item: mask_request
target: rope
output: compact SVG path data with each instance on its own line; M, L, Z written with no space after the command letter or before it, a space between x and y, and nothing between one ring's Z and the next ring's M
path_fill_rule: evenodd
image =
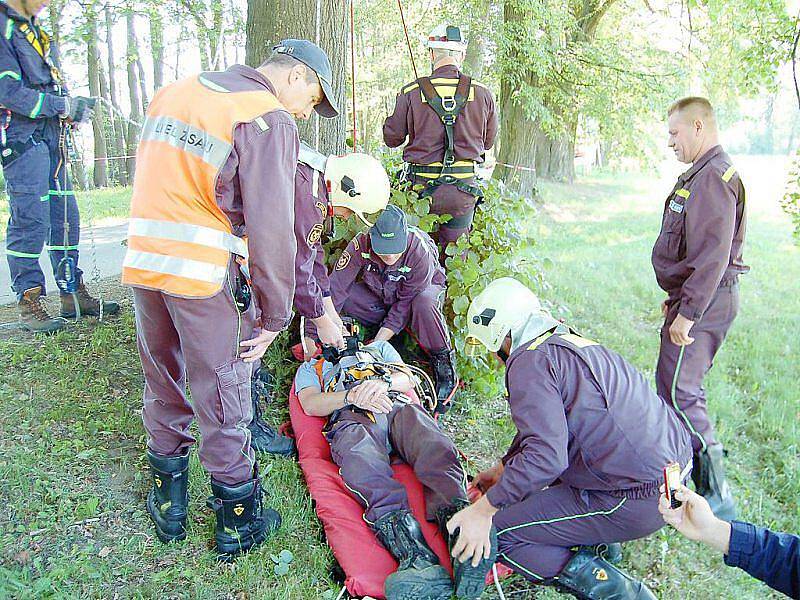
M500 162L496 162L496 165L505 167L514 170L518 170L535 173L536 169L531 167L509 164Z
M401 20L403 27L408 50L414 74L415 80L419 79L415 63L415 61L409 37L408 30L401 2L401 0L397 0L398 7L400 14Z
M343 597L347 589L345 584L343 586L336 598L336 600L341 600Z
M499 579L496 563L492 564L492 571L494 583L500 600L507 600L502 589Z
M352 119L353 123L353 141L352 152L356 152L356 137L357 131L356 106L355 61L354 23L354 0L350 0L350 34L351 56L352 95L352 111L353 115Z
M321 35L321 0L317 0L316 5L315 41L316 45L320 47ZM319 113L315 112L314 128L315 130L315 149L319 152L320 136L320 118Z

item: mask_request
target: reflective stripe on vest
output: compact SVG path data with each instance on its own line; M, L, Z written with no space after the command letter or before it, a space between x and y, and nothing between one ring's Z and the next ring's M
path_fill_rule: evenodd
M129 223L128 236L141 236L179 241L196 244L227 251L247 259L249 255L246 243L243 239L223 231L217 230L203 226L140 218L132 218Z
M188 298L203 298L213 296L221 290L233 255L248 259L247 241L234 235L228 217L217 204L217 178L232 152L234 130L239 123L252 123L266 114L283 108L275 96L265 89L232 92L211 81L211 74L204 74L173 83L160 89L149 105L137 153L137 166L132 199L127 253L123 265L122 284L157 290Z

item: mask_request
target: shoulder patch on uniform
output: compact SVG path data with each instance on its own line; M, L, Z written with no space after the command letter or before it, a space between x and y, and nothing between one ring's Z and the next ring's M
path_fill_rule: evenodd
M323 230L323 224L318 223L313 226L309 232L306 240L308 245L311 246L315 244L320 240Z
M677 213L682 213L684 209L684 205L679 203L674 200L670 200L669 209Z
M721 179L726 183L730 181L734 174L736 174L736 169L734 166L730 166L721 176Z
M342 254L338 260L335 266L335 270L343 270L349 263L351 259L350 253L345 249Z
M579 348L582 348L595 345L598 345L598 343L594 341L580 336L572 333L568 333L560 335L561 338L573 344Z
M315 203L315 207L319 210L322 216L326 216L327 212L327 208L324 202L319 201Z
M400 95L402 95L407 93L417 88L419 83L415 82L411 82L403 86L400 91Z
M552 332L547 332L534 340L529 346L526 350L535 350L539 346L545 341L553 335Z
M263 117L259 116L254 119L254 122L259 128L262 132L269 130L269 126L263 118Z

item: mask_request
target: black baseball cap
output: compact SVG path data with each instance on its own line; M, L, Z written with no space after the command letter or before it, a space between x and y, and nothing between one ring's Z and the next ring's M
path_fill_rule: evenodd
M382 212L369 231L372 249L375 253L384 255L401 254L406 250L408 237L408 229L406 216L404 212L396 206L390 204Z
M339 113L332 88L332 68L328 57L325 51L311 41L296 39L285 39L272 48L273 52L289 55L312 69L317 75L325 97L315 108L316 112L323 117L329 118L336 117Z

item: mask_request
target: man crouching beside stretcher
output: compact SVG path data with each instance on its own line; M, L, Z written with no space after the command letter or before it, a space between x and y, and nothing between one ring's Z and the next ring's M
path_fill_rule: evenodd
M326 357L303 363L296 374L295 387L301 406L307 415L329 417L324 432L345 484L365 509L364 519L372 528L380 541L399 563L398 570L385 580L385 594L388 600L420 599L449 600L454 592L458 598L478 598L484 589L486 575L495 560L495 541L488 556L472 562L454 562L454 582L424 539L420 526L411 512L405 488L393 478L389 455L394 452L412 467L424 490L428 520L437 522L450 548L457 542L457 531L450 540L445 524L456 512L469 505L465 488L465 477L453 443L440 429L413 393L425 374L404 363L389 342L379 341L360 348L356 336L350 336L345 351L326 350ZM436 398L429 381L430 393L420 395Z

